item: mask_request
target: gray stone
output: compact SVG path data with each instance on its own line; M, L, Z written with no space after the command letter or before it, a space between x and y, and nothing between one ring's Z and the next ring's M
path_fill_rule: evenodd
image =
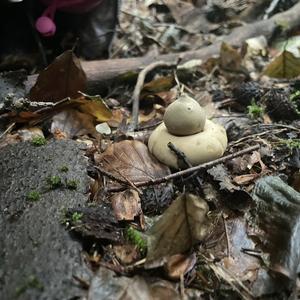
M8 146L0 150L1 159L0 164L0 298L5 300L16 299L26 300L67 299L84 296L84 292L72 276L75 275L83 279L89 280L89 271L82 261L81 254L82 247L79 242L73 239L62 223L64 217L64 213L67 209L84 205L88 198L88 188L90 180L87 174L87 160L82 149L83 145L72 141L54 141L40 147L36 147L27 142ZM76 180L78 184L76 190L70 190L63 186L57 189L49 189L47 178L54 175L61 177L63 182L68 179ZM29 192L35 190L40 193L40 199L36 201L30 201L27 197ZM61 167L67 167L63 173Z

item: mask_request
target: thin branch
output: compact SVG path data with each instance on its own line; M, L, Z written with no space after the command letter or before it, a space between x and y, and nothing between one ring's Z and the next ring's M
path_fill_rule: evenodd
M107 171L97 166L94 166L95 169L101 174L108 177L109 178L121 184L128 186L128 185L135 190L140 194L142 194L142 192L141 190L137 188L136 184L134 184L134 183L123 176L121 176L125 179L122 179ZM125 188L125 187L121 189L124 190Z
M261 145L256 145L247 148L243 150L239 151L209 162L198 165L169 175L155 179L144 181L134 183L136 187L149 186L158 184L166 182L171 180L194 172L203 169L208 169L212 167L221 163L223 163L229 160L248 153L259 149ZM108 192L117 192L121 191L125 189L124 187L119 187L121 188L114 188L108 189Z
M134 90L132 98L132 120L130 126L130 131L134 131L138 126L139 108L139 102L140 94L144 84L145 79L148 73L158 67L172 67L177 66L177 62L173 63L169 63L164 61L158 61L150 64L146 67L139 73L137 81Z

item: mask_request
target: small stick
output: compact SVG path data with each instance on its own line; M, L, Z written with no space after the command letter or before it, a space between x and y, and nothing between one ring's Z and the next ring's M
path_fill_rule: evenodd
M166 182L175 178L177 178L194 172L203 169L208 169L212 167L221 163L223 163L229 160L248 153L259 149L261 145L255 145L242 150L217 159L216 160L201 164L178 172L162 177L150 180L140 182L136 182L135 185L137 187L147 186L154 185ZM108 189L108 192L118 192L124 190L124 186L120 188L116 188Z
M98 172L119 183L125 185L130 186L140 194L142 194L142 191L139 189L137 187L134 183L129 180L118 178L120 177L117 177L113 174L99 167L95 166L94 167ZM125 188L121 189L124 190Z
M192 166L190 162L188 160L185 154L185 153L180 150L171 142L170 143L169 141L168 146L177 156L179 160L180 158L184 163L186 168L191 168ZM200 178L197 175L196 178L197 182L201 188L202 183Z
M225 218L224 213L222 213L222 216L224 228L226 240L227 248L227 256L229 259L230 255L230 243L229 239L228 230Z
M138 126L139 106L139 99L141 91L143 87L146 76L149 72L158 67L173 67L177 65L177 62L173 63L168 63L164 61L158 61L152 63L146 67L139 73L137 81L134 90L132 98L132 120L130 125L129 128L130 131L134 131Z
M1 134L0 135L0 139L2 139L5 135L11 131L16 124L15 122L13 123L11 123L5 131Z

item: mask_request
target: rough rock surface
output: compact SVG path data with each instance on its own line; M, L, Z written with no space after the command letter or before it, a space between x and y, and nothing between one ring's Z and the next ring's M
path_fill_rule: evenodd
M83 145L72 141L53 141L44 146L36 147L28 143L21 143L5 147L0 150L1 159L0 164L0 298L8 300L13 299L32 300L37 299L41 300L52 299L72 299L77 296L82 296L84 292L73 278L73 274L84 279L88 279L89 271L82 261L81 254L82 247L79 242L73 239L62 223L65 211L70 208L84 205L88 197L87 191L90 179L87 174L87 160L84 156ZM48 176L60 176L63 182L68 179L77 181L77 190L70 190L63 186L57 189L49 189ZM40 198L37 202L28 200L27 194L34 189L40 193Z

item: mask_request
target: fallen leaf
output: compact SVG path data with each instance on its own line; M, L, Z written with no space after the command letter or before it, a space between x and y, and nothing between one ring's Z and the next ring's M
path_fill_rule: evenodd
M168 175L170 173L169 168L159 162L150 154L146 145L139 141L133 140L125 140L114 144L113 144L106 149L106 151L95 158L97 164L120 179L127 180L134 183L142 181L150 180ZM113 185L121 186L119 184L114 182Z
M196 256L194 253L193 254L186 256L188 255L178 254L174 255L168 258L164 266L164 269L167 274L168 277L173 280L178 280L192 269L195 265L197 261Z
M228 173L227 169L226 168L223 164L218 164L218 165L212 168L207 170L207 173L213 176L214 180L218 181L220 186L220 189L223 190L227 190L231 192L232 192L235 190L239 190L240 188L232 183L231 178L231 177Z
M94 123L94 117L91 116L78 111L75 109L68 109L57 114L53 117L50 131L54 134L55 137L59 139L64 138L69 138L78 137L89 134L96 137L97 133Z
M86 76L81 66L80 61L74 54L70 49L56 58L47 68L40 72L37 81L30 91L29 97L31 101L46 102L56 102L63 99L67 97L73 98L77 98L79 95L78 91L84 91L86 86Z
M153 94L158 93L163 91L167 91L171 89L175 84L175 81L174 76L168 76L164 77L161 77L153 80L143 85L142 93L151 93Z
M140 256L139 251L135 245L130 244L127 244L123 245L113 245L113 251L117 258L121 263L126 265L131 264L140 259Z
M176 198L167 210L163 214L158 221L150 229L147 235L148 237L148 248L146 266L148 268L156 267L164 263L167 257L177 254L183 253L191 248L196 243L204 239L208 232L210 226L206 215L209 209L207 203L201 198L192 194L182 194Z
M255 274L256 270L260 268L260 260L256 257L248 254L241 251L243 249L255 249L255 244L248 235L247 230L247 226L245 218L241 217L242 218L237 218L225 220L228 233L229 249L230 257L227 256L221 260L221 262L225 268L235 275L242 281L249 280L254 281L256 278Z
M220 67L225 70L228 71L241 71L242 69L242 57L240 53L230 45L223 42L221 46L219 62Z
M97 122L105 122L109 120L112 116L112 113L103 100L100 96L91 96L84 94L83 95L83 96L77 99L71 100L71 103L78 104L78 110L79 110L84 113L88 114L94 117L95 117Z
M270 64L266 66L265 70L263 72L264 75L275 78L286 78L288 79L297 77L300 73L300 59L299 57L295 57L293 54L288 51L284 50L281 54L274 59Z
M135 217L141 215L142 213L141 205L141 201L138 192L132 189L129 189L122 192L113 194L113 195L110 199L116 217L118 221L125 220L134 220Z
M90 300L97 300L101 299L110 300L135 300L139 299L144 300L164 300L169 299L176 300L180 300L181 298L173 285L165 280L147 281L142 277L137 275L131 278L123 276L116 276L114 272L103 267L101 267L94 276L89 287L87 299Z

